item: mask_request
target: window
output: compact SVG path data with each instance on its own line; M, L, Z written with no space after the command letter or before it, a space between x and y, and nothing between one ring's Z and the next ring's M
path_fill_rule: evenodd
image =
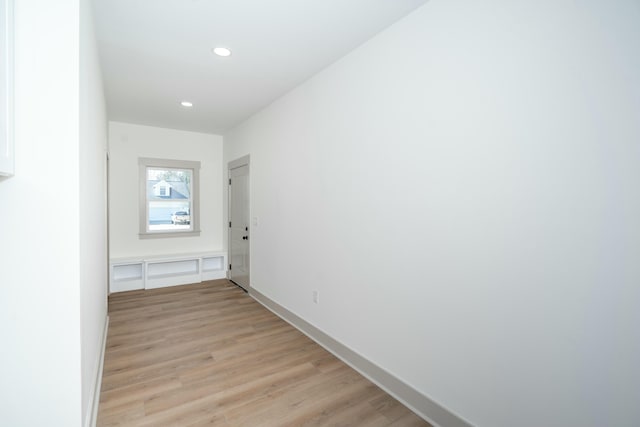
M139 207L140 238L171 237L199 235L199 174L200 162L143 158L139 158L139 165L140 170L139 175L140 200Z
M14 150L13 127L13 101L14 73L13 69L14 25L14 0L0 0L0 176L11 176L14 172Z

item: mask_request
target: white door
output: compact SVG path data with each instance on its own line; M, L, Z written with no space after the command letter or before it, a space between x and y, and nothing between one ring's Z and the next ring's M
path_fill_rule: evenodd
M250 238L249 207L249 165L246 163L240 166L234 167L232 166L238 162L232 162L229 166L229 270L228 276L231 281L248 291L250 284Z

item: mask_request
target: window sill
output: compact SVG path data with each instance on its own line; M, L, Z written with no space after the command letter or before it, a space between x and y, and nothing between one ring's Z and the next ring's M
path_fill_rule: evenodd
M139 233L139 238L142 239L170 238L175 237L196 237L200 236L200 230L195 231L185 231L167 232L165 231L161 232L157 232Z

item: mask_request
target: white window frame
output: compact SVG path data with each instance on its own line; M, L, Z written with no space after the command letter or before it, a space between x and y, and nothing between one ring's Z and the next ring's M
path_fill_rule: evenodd
M199 191L199 178L200 162L196 161L173 160L167 159L145 158L139 158L139 239L156 238L200 236L199 208L200 204ZM149 205L147 195L147 172L148 168L161 169L183 169L192 171L191 190L191 202L190 221L193 229L187 231L183 230L149 230L148 225Z
M14 119L13 115L14 107L14 54L13 50L14 46L14 0L0 0L0 130L0 176L12 176L15 170L14 149Z

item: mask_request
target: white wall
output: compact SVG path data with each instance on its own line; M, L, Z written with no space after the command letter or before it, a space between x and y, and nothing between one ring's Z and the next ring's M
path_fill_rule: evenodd
M530 2L433 0L225 135L225 162L251 153L251 212L260 222L252 231L252 286L477 426L634 426L640 424L640 333L640 310L640 119L640 9L634 0L572 2L552 0ZM313 289L320 290L320 305L312 304Z
M222 162L222 136L114 122L109 122L110 184L109 188L110 198L109 206L110 234L110 257L114 258L174 254L222 250L222 181L223 177ZM174 237L150 239L139 239L138 202L138 161L139 157L200 161L200 221L201 233L199 237Z
M81 426L80 253L80 237L81 205L79 195L80 170L79 163L79 18L78 1L21 0L16 2L15 95L15 177L0 181L0 325L2 348L0 352L0 424L10 426ZM50 183L58 184L60 191L51 191Z
M90 425L92 413L91 408L96 392L96 384L102 353L105 323L107 314L107 243L106 162L107 126L104 93L97 48L94 32L90 0L82 0L80 6L80 186L80 315L82 354L82 418L86 426Z

